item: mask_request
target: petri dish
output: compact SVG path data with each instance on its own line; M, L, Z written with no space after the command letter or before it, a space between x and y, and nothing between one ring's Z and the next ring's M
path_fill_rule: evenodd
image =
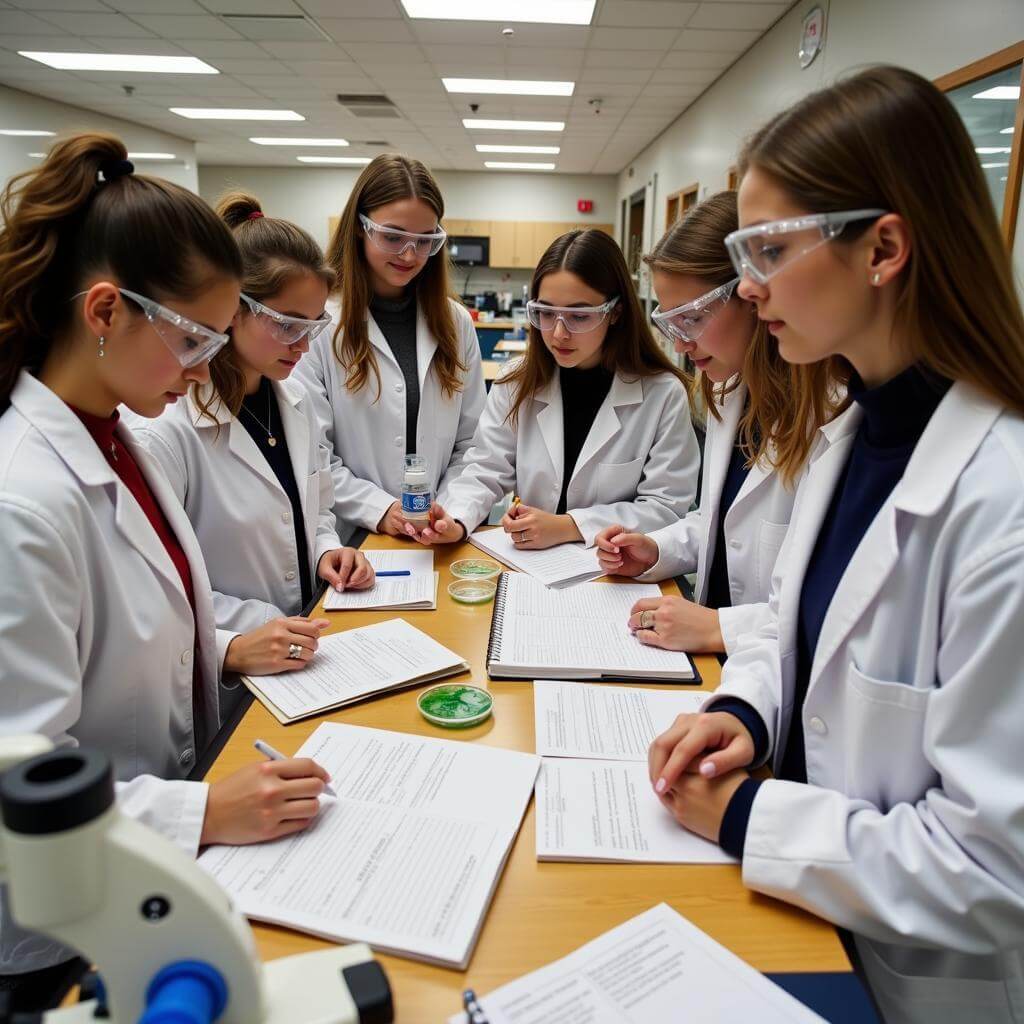
M418 709L425 719L443 728L467 728L481 723L492 715L493 696L485 689L473 685L448 683L434 686L422 692L417 699Z
M477 557L471 557L454 561L450 567L452 575L460 579L485 580L494 578L501 573L502 568L497 562L487 558Z
M493 600L497 587L496 583L492 580L459 579L449 584L447 589L450 596L457 602L469 604L482 604Z

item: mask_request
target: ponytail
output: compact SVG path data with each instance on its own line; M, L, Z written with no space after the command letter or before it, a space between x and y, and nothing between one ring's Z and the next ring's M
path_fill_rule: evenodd
M12 178L0 197L0 356L0 412L5 408L22 368L38 373L49 354L55 338L70 327L74 308L68 300L95 274L109 274L122 286L165 303L195 298L215 277L241 278L242 262L231 234L198 195L166 181L133 174L123 141L108 133L83 133L56 144L40 167Z

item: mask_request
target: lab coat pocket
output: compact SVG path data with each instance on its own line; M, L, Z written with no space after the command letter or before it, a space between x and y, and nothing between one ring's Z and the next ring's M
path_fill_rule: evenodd
M756 563L756 576L757 592L766 598L770 588L774 566L787 534L788 524L779 524L761 520L758 531Z
M885 812L897 803L918 801L939 777L923 756L924 732L927 709L933 691L897 681L885 681L868 676L851 661L848 668L842 727L848 795L869 800Z
M641 458L625 463L602 463L598 465L595 477L595 489L593 499L593 504L608 504L620 501L630 501L635 499L645 460Z

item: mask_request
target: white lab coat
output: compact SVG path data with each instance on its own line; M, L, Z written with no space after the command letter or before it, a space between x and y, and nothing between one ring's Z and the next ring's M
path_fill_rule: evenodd
M134 433L163 468L198 537L214 593L214 609L218 627L238 634L256 629L275 617L298 614L303 606L291 502L276 476L243 424L216 400L213 420L201 413L191 392L156 419L131 421ZM305 390L288 382L272 383L303 513L311 579L316 580L316 568L323 553L340 547L333 511L333 487L326 449L319 444L317 424ZM202 394L213 394L209 384Z
M579 455L567 491L567 508L587 546L594 545L596 534L608 523L619 522L628 530L652 530L676 521L687 512L695 496L700 457L685 390L676 376L664 372L640 378L628 378L617 372L606 397L599 409ZM514 424L507 422L516 386L500 379L492 387L462 473L443 488L439 500L446 511L472 532L487 516L493 504L513 489L525 504L552 512L557 508L561 492L564 460L563 407L558 373L521 408Z
M739 651L726 662L718 695L740 696L758 711L768 730L775 767L781 762L792 712L803 715L809 785L773 780L762 783L753 804L742 863L743 879L751 888L801 906L853 931L888 1024L1005 1024L1024 1020L1024 681L1024 421L963 384L955 384L934 413L904 474L859 544L830 603L818 641L804 706L793 710L798 612L803 577L862 414L856 405L821 430L778 563L771 596L774 615L760 632L742 637Z
M725 516L723 531L727 546L726 559L732 606L719 609L719 623L727 654L734 652L740 634L758 630L771 613L767 603L775 561L784 541L795 498L796 486L787 487L771 465L762 460L753 465ZM746 385L740 384L719 406L721 422L708 415L704 454L700 506L678 521L649 534L659 548L659 561L638 580L657 581L696 571L695 601L703 605L707 600L710 570L715 553L721 495L748 393Z
M107 463L82 423L61 399L28 373L22 372L0 424L0 726L4 734L42 733L59 745L84 745L102 750L111 758L122 809L196 854L205 813L207 785L184 780L199 755L193 723L193 654L198 638L203 698L201 717L208 739L219 727L218 678L225 645L217 642L210 590L202 556L189 522L159 468L122 424L118 434L131 451L190 563L196 606L194 618L178 572L140 506ZM0 937L0 973L34 970L66 959L69 954L52 941L13 929L6 919Z
M309 392L320 429L320 439L329 448L339 534L346 540L357 527L373 531L391 504L401 497L406 449L406 402L404 377L385 337L372 316L368 314L368 332L380 372L380 398L373 378L356 394L345 388L345 373L336 357L332 341L339 314L338 304L331 302L332 326L315 340L309 352L299 363L294 376ZM451 300L463 363L467 368L462 389L449 398L444 395L432 360L438 344L428 327L421 307L417 311L417 353L420 399L415 452L427 458L433 492L459 472L483 407L485 395L479 344L475 328L465 308Z

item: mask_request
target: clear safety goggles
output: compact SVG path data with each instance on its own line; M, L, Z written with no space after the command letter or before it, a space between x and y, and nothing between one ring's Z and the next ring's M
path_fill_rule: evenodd
M837 237L848 223L882 217L887 211L880 209L860 209L850 211L816 214L764 223L735 231L726 236L725 244L735 269L741 277L746 273L756 282L764 284L789 264Z
M330 313L325 312L315 320L290 316L276 311L241 292L241 301L245 303L261 327L282 345L292 346L300 342L306 337L311 344L331 323Z
M609 313L619 303L619 298L615 297L601 305L590 307L582 306L564 307L552 306L533 300L527 302L527 313L530 323L541 332L552 332L560 319L567 331L574 334L586 333L595 329L601 325Z
M403 255L410 247L417 258L427 258L436 254L443 247L448 235L440 226L432 233L413 233L377 224L361 213L359 218L367 235L374 244L383 251L393 255Z
M119 292L140 308L148 321L184 369L190 368L213 358L230 339L230 334L217 332L194 321L142 295L120 287ZM85 290L72 296L71 302L85 294Z
M663 312L658 305L651 314L652 323L671 341L696 342L708 327L711 321L729 302L739 281L737 277L692 301Z

